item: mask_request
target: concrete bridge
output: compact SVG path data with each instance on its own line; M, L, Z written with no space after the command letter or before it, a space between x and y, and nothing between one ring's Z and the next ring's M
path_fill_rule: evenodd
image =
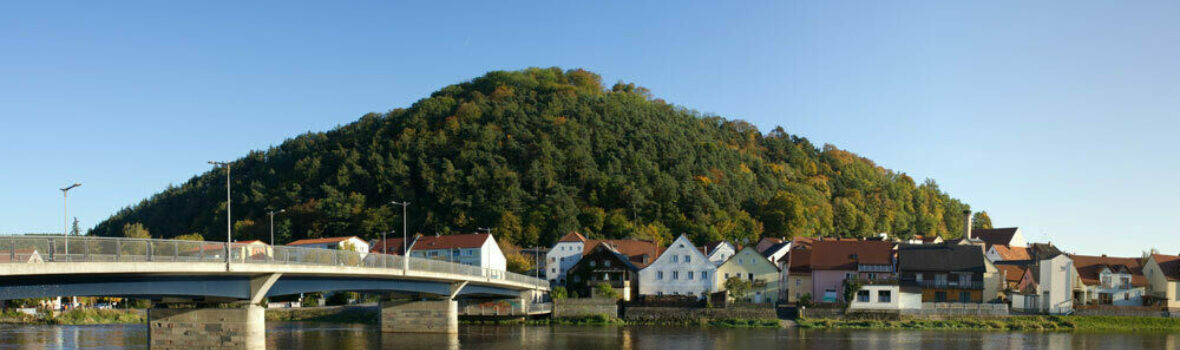
M373 253L251 244L66 236L0 236L0 300L68 296L93 296L149 298L157 304L148 313L150 341L153 348L229 347L258 348L265 346L263 301L268 297L317 292L347 291L382 294L380 324L383 332L453 333L458 331L458 300L465 298L510 300L526 314L547 313L548 309L540 303L548 292L548 283L544 280L513 273L442 261Z

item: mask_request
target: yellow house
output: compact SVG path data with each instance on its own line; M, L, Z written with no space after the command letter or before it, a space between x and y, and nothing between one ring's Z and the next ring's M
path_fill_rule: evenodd
M1147 291L1149 295L1166 301L1165 305L1170 308L1180 308L1180 256L1170 255L1152 254L1143 267L1143 273L1148 281L1148 287Z
M725 282L731 278L739 278L753 282L753 286L744 298L755 303L774 303L779 296L778 290L779 286L779 269L769 260L761 255L752 247L747 246L732 256L719 266L714 276L714 290L725 290Z

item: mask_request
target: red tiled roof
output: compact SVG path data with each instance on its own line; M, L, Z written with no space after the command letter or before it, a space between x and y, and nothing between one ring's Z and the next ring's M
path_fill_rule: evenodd
M811 249L806 247L799 247L797 248L793 248L784 258L789 259L790 264L789 267L789 273L795 274L796 273L811 273Z
M1132 275L1132 285L1136 287L1147 286L1147 278L1143 275L1142 266L1138 258L1133 258L1097 256L1068 255L1071 259L1083 284L1088 285L1097 285L1101 284L1100 275L1103 269L1109 268L1117 273L1121 267L1125 267L1128 272Z
M994 266L996 266L1004 276L1007 282L1016 283L1020 282L1025 272L1024 266L1003 264L998 264Z
M886 241L817 241L812 243L811 270L857 270L858 264L879 265L892 265L893 249L894 243Z
M1033 258L1029 253L1028 248L1020 247L1011 247L1007 245L1000 245L998 244L993 246L1002 260L1029 260Z
M304 239L291 242L285 245L291 246L304 245L319 244L340 242L346 240L354 238L360 239L356 236L343 236L341 237L330 237L310 239Z
M640 268L645 267L656 260L663 250L652 241L634 240L588 240L584 246L583 255L588 255L592 252L593 248L603 243L607 244L616 251L628 257L633 264Z
M582 235L576 232L570 232L560 238L558 242L585 242L587 239Z
M1169 281L1180 281L1180 256L1170 255L1153 254L1152 257L1163 271L1163 273Z
M422 236L418 237L416 242L412 240L413 245L410 250L426 250L445 249L468 248L481 248L492 235L485 233L477 234L458 234L434 236ZM392 238L384 241L377 241L371 248L371 252L382 252L387 244L390 248L388 253L401 255L403 246L402 238Z

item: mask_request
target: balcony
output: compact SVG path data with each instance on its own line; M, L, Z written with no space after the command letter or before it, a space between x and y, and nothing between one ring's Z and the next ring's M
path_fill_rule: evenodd
M864 278L856 278L846 279L847 283L854 283L862 285L898 285L899 281L895 276L890 278L876 278L872 279Z
M983 281L953 281L926 280L922 281L916 281L917 285L922 288L947 288L970 289L983 289L984 287Z

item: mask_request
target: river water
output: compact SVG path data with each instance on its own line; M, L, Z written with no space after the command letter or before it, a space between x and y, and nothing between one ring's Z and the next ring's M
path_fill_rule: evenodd
M746 329L671 327L482 326L461 325L459 335L382 334L374 325L267 322L267 349L493 349L511 350L554 349L654 349L683 350L710 349L812 349L835 350L902 349L1041 349L1064 350L1104 349L1180 349L1180 334L970 332L930 331ZM109 325L87 326L0 325L0 349L147 349L147 329L145 325Z

